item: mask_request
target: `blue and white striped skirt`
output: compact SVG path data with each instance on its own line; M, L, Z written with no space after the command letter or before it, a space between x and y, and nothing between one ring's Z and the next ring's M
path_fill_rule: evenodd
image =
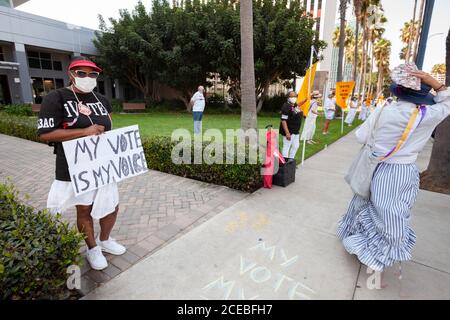
M362 263L375 271L383 271L385 267L392 266L395 262L411 260L411 253L416 241L416 235L410 227L411 210L416 200L419 188L419 173L415 164L398 164L380 163L376 170L371 185L371 199L364 199L356 195L352 199L347 212L339 224L337 235L343 242L345 249L351 254L355 254Z

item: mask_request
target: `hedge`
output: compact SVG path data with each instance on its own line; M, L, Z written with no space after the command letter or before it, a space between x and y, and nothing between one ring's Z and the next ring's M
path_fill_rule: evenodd
M252 192L262 187L263 183L262 177L260 174L261 164L248 164L248 154L247 152L245 164L225 164L226 155L225 152L226 148L224 147L224 164L207 164L203 162L200 164L194 164L194 143L192 143L191 152L191 164L174 164L171 157L173 148L177 142L172 142L169 137L153 137L143 139L143 145L147 162L148 168L155 170L206 182L227 186L234 189L250 192ZM201 153L209 143L204 143L202 147Z
M67 268L72 265L80 265L79 249L83 236L62 220L60 215L53 215L45 211L39 211L20 202L17 193L11 183L0 183L0 299L64 299L68 297L66 282L68 277Z
M148 168L184 177L225 186L235 189L248 192L252 192L260 188L263 184L262 176L260 174L260 164L182 164L174 164L171 159L172 148L175 144L167 137L143 138L143 145L146 157ZM0 133L39 142L36 132L36 117L23 117L8 115L0 111ZM192 158L195 152L191 152Z
M32 108L30 104L13 104L11 105L0 105L0 111L2 111L6 113L11 115L24 116L31 116L33 115Z
M40 142L40 141L37 135L37 117L28 117L13 115L4 112L0 112L0 133L21 138L33 141Z

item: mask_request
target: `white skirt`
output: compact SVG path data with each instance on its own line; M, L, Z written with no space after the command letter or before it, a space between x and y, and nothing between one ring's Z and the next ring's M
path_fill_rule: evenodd
M310 113L312 114L308 114L305 121L303 130L300 138L302 141L305 140L312 140L316 129L316 123L317 115Z
M74 206L81 205L86 206L93 205L91 215L95 219L100 219L114 212L119 202L119 197L118 188L116 183L106 185L96 190L77 196L75 194L71 182L55 180L52 185L48 196L47 207L51 213L55 214L58 213L63 213Z

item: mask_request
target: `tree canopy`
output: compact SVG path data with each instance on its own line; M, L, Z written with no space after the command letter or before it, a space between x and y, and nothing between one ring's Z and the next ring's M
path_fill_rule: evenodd
M149 12L140 1L133 11L121 10L119 19L109 19L112 27L107 27L105 21L100 16L100 29L94 42L99 52L96 60L110 76L126 81L141 91L147 99L158 100L158 84L163 84L176 90L179 99L187 105L191 95L199 84L205 84L210 73L217 73L231 84L231 93L238 102L240 98L240 25L238 0L213 0L207 1L187 0L170 4L168 0L154 0ZM256 89L255 94L261 103L267 93L269 85L279 80L293 79L295 75L303 76L308 66L311 44L315 45L317 51L323 50L327 44L319 40L313 28L315 20L306 14L301 0L283 0L279 1L265 0L254 0L253 5L254 27L254 46Z

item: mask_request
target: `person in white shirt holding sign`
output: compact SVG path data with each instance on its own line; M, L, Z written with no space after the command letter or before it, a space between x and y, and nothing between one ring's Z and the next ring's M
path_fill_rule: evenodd
M334 91L332 91L325 100L324 108L325 118L325 122L323 130L324 135L328 134L329 127L330 123L334 118L336 109L336 102L335 95Z
M418 79L419 91L396 83L391 85L391 92L398 97L399 101L376 109L355 133L359 143L365 144L372 140L373 154L381 158L373 174L370 184L370 195L368 199L355 194L344 217L339 224L337 235L341 239L346 250L351 254L355 254L362 263L375 271L380 272L397 262L411 260L411 253L416 241L416 236L410 225L411 211L419 190L419 172L415 163L418 156L430 138L433 131L438 124L450 115L450 90L424 71L411 71L406 69L406 77L394 81L409 86L411 76ZM432 87L437 93L436 97L429 93Z
M205 107L205 99L204 92L205 90L203 86L199 86L197 91L193 96L190 101L193 106L192 111L193 111L194 129L194 134L200 134L202 131L202 122L203 114Z

